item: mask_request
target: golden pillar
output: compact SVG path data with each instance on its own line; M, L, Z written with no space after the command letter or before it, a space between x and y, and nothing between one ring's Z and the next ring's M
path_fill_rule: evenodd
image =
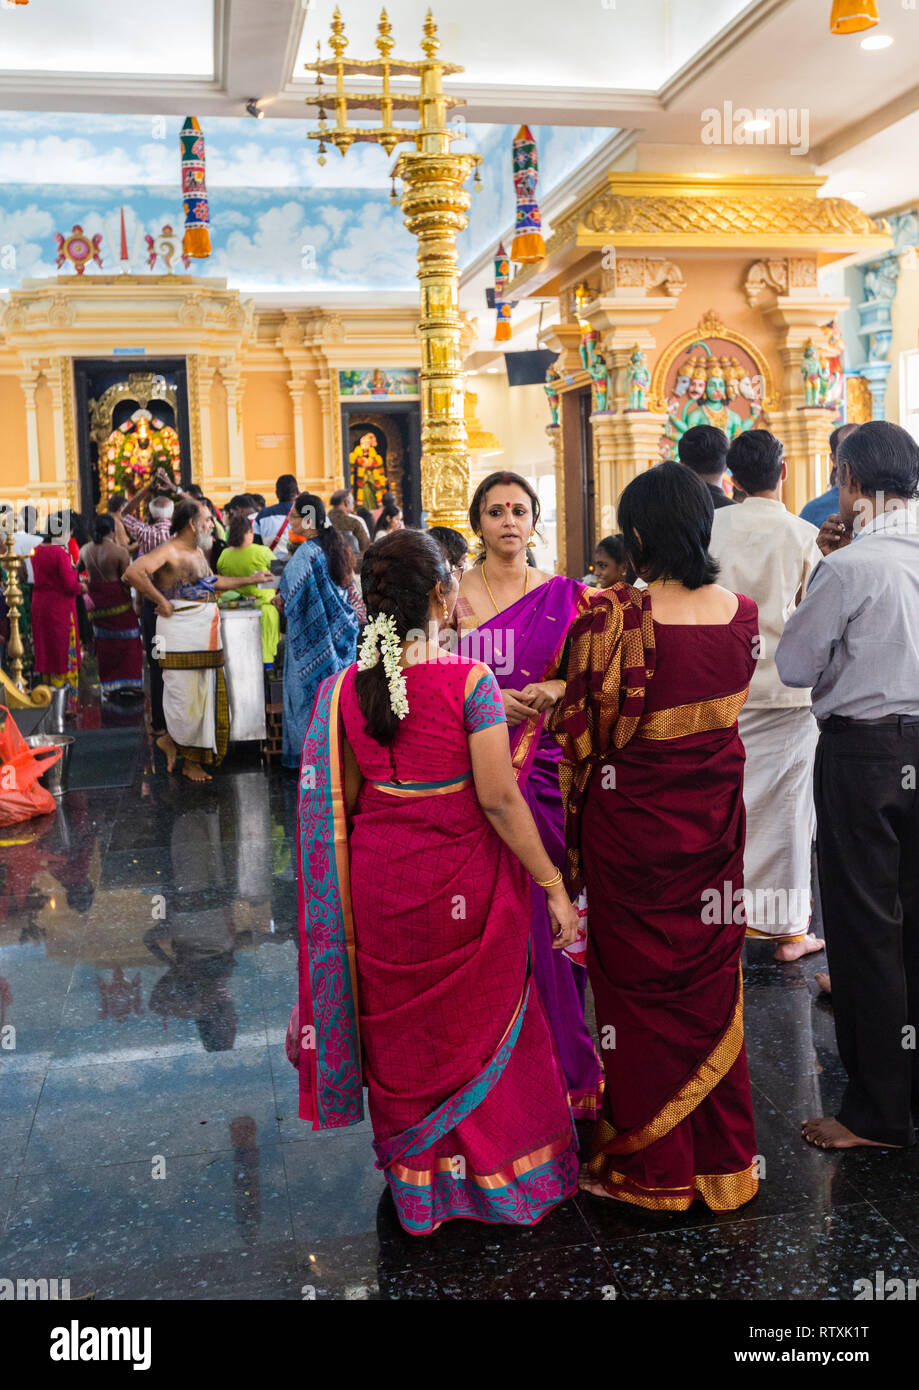
M20 560L15 551L15 521L11 513L7 513L6 527L0 527L0 554L6 574L5 594L10 630L6 656L10 674L0 670L0 702L12 709L47 707L50 703L53 694L48 686L39 685L30 694L25 685L23 677L23 665L24 649L20 629L20 617L22 602L22 592L19 580Z
M338 7L331 23L333 59L305 65L317 74L317 95L307 100L319 108L319 129L308 136L319 141L319 162L325 163L326 140L344 154L354 141L380 143L389 155L398 143L412 143L416 149L400 156L391 173L403 183L401 202L407 228L416 236L421 303L422 505L428 514L428 523L466 529L470 471L465 420L456 235L466 227L470 199L464 185L470 173L478 168L481 155L451 153L451 141L463 137L446 127L447 110L459 101L443 93L442 75L463 70L437 60L439 42L430 10L425 18L422 62L391 59L391 28L385 9L381 12L376 43L380 58L369 61L343 59L347 41ZM371 75L382 79L379 95L346 92L344 77ZM348 126L349 106L378 111L382 123L375 129ZM419 78L420 92L414 96L394 95L390 89L390 75ZM393 112L417 107L418 126L392 126ZM335 76L335 94L322 92L324 75ZM332 128L326 116L326 104L334 108L335 124Z

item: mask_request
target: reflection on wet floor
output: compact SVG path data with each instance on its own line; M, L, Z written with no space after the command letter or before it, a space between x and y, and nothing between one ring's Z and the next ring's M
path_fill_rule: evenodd
M779 967L765 942L747 946L745 1012L762 1175L759 1197L745 1209L719 1216L700 1207L674 1217L648 1214L618 1203L578 1196L527 1231L455 1221L424 1241L403 1234L373 1159L368 1122L346 1132L314 1135L297 1117L296 1078L284 1055L284 1034L296 987L295 782L239 754L206 789L167 775L147 744L133 787L66 793L57 816L0 832L0 1277L70 1279L72 1296L163 1298L350 1298L603 1299L611 1288L625 1298L852 1299L855 1278L919 1276L919 1160L914 1152L817 1153L798 1138L801 1119L837 1105L843 1078L836 1051L831 1008L812 983L823 956Z

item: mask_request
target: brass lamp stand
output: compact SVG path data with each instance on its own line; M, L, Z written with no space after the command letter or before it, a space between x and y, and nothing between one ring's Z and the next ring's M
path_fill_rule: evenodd
M464 137L446 126L447 110L461 102L443 93L442 76L463 69L436 60L439 43L431 11L427 13L421 47L426 58L417 62L392 59L391 27L385 9L381 12L376 43L380 58L364 61L343 59L347 41L340 11L336 8L331 25L332 60L318 60L305 66L316 73L317 92L307 103L318 107L319 129L308 134L319 143L319 161L325 163L326 141L345 154L353 142L378 142L389 155L400 142L415 145L413 151L400 154L391 174L403 182L401 204L407 228L418 237L417 258L421 297L422 505L428 514L428 523L466 529L470 474L465 421L456 236L466 226L470 197L463 184L475 168L477 190L480 154L451 154L451 141ZM344 78L350 76L381 78L380 94L346 92ZM371 129L348 126L349 109L370 109L380 115L380 125ZM391 76L417 78L421 89L414 95L392 94ZM418 124L393 126L393 112L417 109ZM334 93L323 92L323 75L335 78ZM327 106L334 106L335 123L331 126L326 115ZM398 201L393 181L393 202Z

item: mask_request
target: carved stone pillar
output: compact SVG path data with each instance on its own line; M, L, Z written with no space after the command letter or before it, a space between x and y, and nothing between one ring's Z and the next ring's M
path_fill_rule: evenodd
M331 377L319 377L315 384L319 396L322 425L324 475L328 491L334 491L341 487L344 474L341 450L338 443L340 436L333 413L333 385Z
M293 414L293 431L295 466L295 473L299 481L305 479L306 471L305 444L303 426L303 396L305 385L305 376L298 373L291 376L286 383L290 395Z
M833 427L835 409L805 406L805 391L801 365L806 343L812 339L816 346L823 341L822 327L848 306L848 300L827 298L815 295L809 298L787 296L779 298L774 307L765 311L765 316L775 325L778 335L777 350L784 367L781 395L784 409L770 412L765 425L784 441L788 473L783 498L791 511L798 512L807 500L820 492L814 487L818 468L828 455L828 439Z
M52 362L51 368L45 374L51 393L53 420L54 460L54 480L59 492L64 493L67 481L67 460L66 425L64 412L65 396L64 371L69 369L69 362L60 359ZM63 497L59 505L64 506Z
M556 508L556 573L562 575L567 574L567 542L566 533L564 469L561 434L561 426L551 424L546 427L546 434L552 449L555 480Z
M25 369L17 374L25 398L27 447L28 481L30 486L40 484L40 468L37 419L35 393L41 377L41 371L37 362L30 360L25 363Z
M646 411L628 411L619 414L605 413L591 415L593 432L596 512L601 536L617 531L617 510L619 497L627 484L635 477L660 460L659 442L668 418L665 413Z
M224 385L226 396L228 449L227 474L229 487L236 493L245 489L245 468L243 450L241 424L241 401L242 395L240 370L234 360L229 361L223 360L220 364L221 377Z
M214 471L211 404L213 383L216 375L216 368L199 357L197 366L200 452L200 472L202 477L211 476ZM194 459L191 471L194 477Z

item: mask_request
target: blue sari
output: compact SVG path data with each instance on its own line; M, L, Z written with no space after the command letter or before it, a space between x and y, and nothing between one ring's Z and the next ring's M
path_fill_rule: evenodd
M300 545L286 565L279 582L279 592L284 601L286 620L286 641L283 678L283 739L282 766L293 769L299 767L302 746L317 690L325 678L347 667L355 661L359 622L354 610L331 579L323 552L315 543L308 541Z

